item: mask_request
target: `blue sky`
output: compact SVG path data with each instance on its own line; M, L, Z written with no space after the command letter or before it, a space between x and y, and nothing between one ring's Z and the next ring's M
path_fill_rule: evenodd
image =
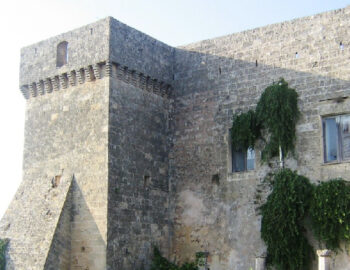
M14 195L17 188L21 181L24 116L25 101L18 89L18 76L20 48L25 46L70 30L108 16L112 16L117 19L170 45L176 46L237 32L257 27L340 8L347 6L350 2L341 0L303 0L286 1L264 0L239 0L149 0L86 0L82 1L72 0L15 0L2 2L0 12L0 29L1 33L0 52L1 63L0 68L1 82L0 115L1 130L0 135L0 167L1 171L0 184L0 217L2 216Z

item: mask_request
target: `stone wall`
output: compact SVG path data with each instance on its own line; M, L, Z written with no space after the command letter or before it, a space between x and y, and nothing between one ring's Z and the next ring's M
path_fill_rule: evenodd
M73 175L76 182L73 191L73 204L71 226L71 236L70 269L79 269L88 267L92 269L104 269L106 264L107 221L107 197L108 175L107 169L108 119L109 82L107 78L88 83L82 84L49 94L31 98L27 102L23 170L23 181L15 197L1 222L1 235L10 239L9 258L8 269L43 269L59 221Z
M297 127L296 157L287 157L286 165L316 182L338 177L348 179L349 163L323 164L322 116L350 113L350 61L350 43L348 31L350 24L350 7L344 9L246 31L177 48L172 48L111 18L106 19L24 48L21 53L20 88L27 100L23 181L0 225L0 238L10 238L7 269L136 269L149 267L153 244L159 246L164 255L177 262L193 259L197 251L208 251L210 270L243 269L254 268L255 258L262 255L266 248L260 237L260 218L258 210L270 190L261 180L278 165L275 161L262 165L260 161L261 142L257 142L255 169L248 172L232 173L229 133L233 113L254 108L263 90L283 76L299 94L299 105L302 115ZM68 41L68 63L60 67L56 66L57 45L63 41ZM335 254L332 262L334 269L347 269L349 259L347 252Z
M73 201L72 202L73 190L73 185L76 185L75 181L73 178L65 201L60 216L51 244L47 257L45 264L44 269L51 270L58 270L56 269L65 270L69 270L71 262L71 226Z
M350 93L349 70L350 43L348 30L350 25L350 7L317 15L255 29L178 48L175 54L175 127L171 182L176 184L176 191L174 211L175 229L173 256L182 261L194 256L196 251L209 251L210 269L245 269L254 268L254 259L266 250L260 236L260 217L257 210L269 190L261 182L267 172L272 171L269 166L260 164L259 159L261 147L258 142L256 152L256 169L250 172L232 173L228 135L233 113L254 108L263 90L282 76L299 93L299 105L302 115L297 127L296 158L287 159L287 166L310 178L314 182L323 181L340 176L350 180L347 172L350 168L349 163L331 164L324 165L321 116L350 112L350 102L348 98ZM339 253L334 262L334 269L344 269L348 266L349 258ZM278 163L272 162L270 166L275 167Z
M128 70L135 70L143 74L159 81L160 80L171 84L173 80L173 70L174 48L171 47L149 36L122 23L114 19L110 19L110 60L128 68Z
M53 78L58 75L63 74L68 74L73 70L78 70L94 64L102 62L109 58L109 27L110 17L71 31L59 35L37 43L23 48L21 50L20 81L20 85L32 84L34 82L39 84L42 79L44 81L48 78ZM56 67L57 45L63 41L68 42L68 63L60 67Z
M168 157L169 147L168 138L170 134L169 119L169 110L172 104L168 99L118 80L113 76L111 80L111 85L109 129L109 183L107 257L108 269L148 269L154 245L158 246L167 257L169 253L169 236L170 225L168 203L169 190L168 185Z

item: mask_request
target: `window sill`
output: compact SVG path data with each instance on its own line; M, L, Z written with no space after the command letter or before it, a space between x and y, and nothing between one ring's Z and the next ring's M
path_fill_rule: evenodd
M321 163L321 166L325 166L338 165L343 164L350 163L350 160L346 160L342 161L336 161L325 163Z
M251 171L234 172L232 172L228 173L228 182L239 181L247 180L249 179L256 178L256 175L257 171L255 170L249 170Z

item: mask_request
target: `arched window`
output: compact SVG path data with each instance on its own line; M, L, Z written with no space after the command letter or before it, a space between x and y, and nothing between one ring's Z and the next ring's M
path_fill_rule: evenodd
M68 42L64 41L62 42L60 42L57 46L57 58L56 65L57 67L61 67L66 64L68 63Z

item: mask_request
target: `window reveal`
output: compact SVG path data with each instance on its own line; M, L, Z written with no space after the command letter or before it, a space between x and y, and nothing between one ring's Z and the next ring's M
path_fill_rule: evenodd
M240 149L239 151L232 150L232 172L240 172L245 171L254 170L255 166L255 153L254 149L250 148L248 148L248 149L244 151Z
M324 148L324 160L326 163L333 162L339 162L347 160L350 160L350 115L342 115L338 116L328 117L323 119L323 126Z

